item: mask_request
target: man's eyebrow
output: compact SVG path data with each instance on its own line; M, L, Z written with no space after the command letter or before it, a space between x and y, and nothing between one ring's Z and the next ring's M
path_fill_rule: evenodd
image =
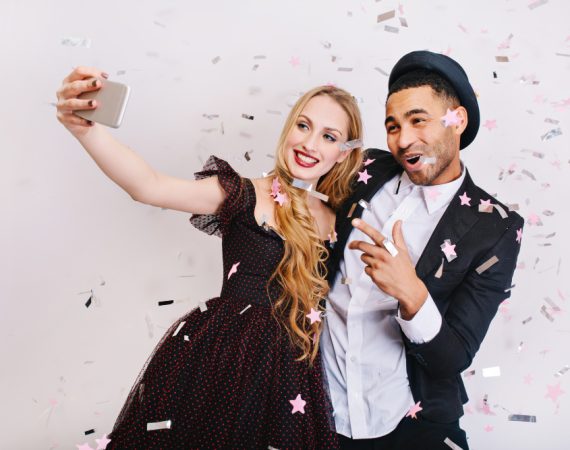
M416 114L425 114L429 115L428 111L425 110L421 108L417 108L411 110L404 113L404 118L408 118ZM387 116L385 120L385 125L389 123L389 122L393 122L396 121L395 117L393 116Z
M331 127L326 127L325 125L325 130L331 131L335 131L341 135L341 136L343 135L341 131L335 128ZM299 117L300 119L301 117L305 119L312 125L313 123L309 117L303 114L300 114Z

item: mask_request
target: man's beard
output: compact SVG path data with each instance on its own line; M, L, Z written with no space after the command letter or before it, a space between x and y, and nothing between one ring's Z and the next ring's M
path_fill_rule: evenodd
M424 164L421 170L412 172L406 171L410 180L416 185L425 186L429 186L449 167L453 160L453 151L450 150L453 144L452 139L448 137L445 141L440 141L433 146L423 146L417 149L419 151L427 158L431 157L435 157L436 159L434 164ZM402 159L402 155L407 151L401 150L399 152L400 159Z

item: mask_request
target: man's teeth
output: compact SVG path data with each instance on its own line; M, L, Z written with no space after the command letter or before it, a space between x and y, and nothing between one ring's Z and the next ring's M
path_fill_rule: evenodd
M297 155L300 160L309 164L313 164L318 162L318 160L314 158L310 157L300 153L297 153Z

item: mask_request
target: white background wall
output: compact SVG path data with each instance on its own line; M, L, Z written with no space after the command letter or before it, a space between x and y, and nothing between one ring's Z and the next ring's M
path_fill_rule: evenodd
M570 99L570 5L567 0L552 0L532 9L529 0L379 1L301 0L122 1L100 0L95 2L0 0L0 209L0 364L0 449L71 448L109 432L136 375L167 326L199 301L217 295L221 284L221 242L190 227L187 214L161 210L136 203L104 177L75 140L57 122L53 105L58 84L74 65L94 65L111 73L111 79L130 83L133 92L123 126L114 133L158 169L179 177L190 177L211 153L227 159L244 175L254 177L272 167L274 146L286 114L297 93L330 81L350 90L359 100L366 123L365 145L385 148L384 109L388 73L400 55L418 48L447 53L463 63L479 96L482 122L495 121L497 127L481 128L477 139L462 156L475 180L506 203L518 205L527 222L512 298L502 306L472 367L477 372L465 381L471 398L463 422L473 449L569 449L570 373L555 374L569 363L568 202ZM537 423L508 422L508 413L536 415ZM90 38L89 47L62 45L63 38ZM483 378L482 368L500 366L500 377ZM540 137L552 128L561 128L562 135L543 141ZM377 15L395 10L395 18L377 24ZM96 299L88 309L84 305L92 288ZM539 312L543 304L553 316L553 323ZM174 305L158 307L158 300L175 299ZM568 392L548 397L549 387ZM496 62L495 56L509 56L509 62ZM252 122L241 118L242 113L256 116ZM218 114L220 118L206 119L204 114ZM252 150L250 162L242 156ZM96 435L83 436L92 427Z

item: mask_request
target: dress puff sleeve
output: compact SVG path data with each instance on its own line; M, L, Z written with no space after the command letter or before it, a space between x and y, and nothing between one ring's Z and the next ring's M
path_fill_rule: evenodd
M226 194L226 198L218 211L214 214L194 214L190 219L190 223L198 229L210 235L215 235L221 237L226 234L234 218L245 209L247 200L245 190L244 181L238 173L225 161L214 156L210 156L201 171L194 174L196 179L198 180L213 176L217 176L219 182Z

